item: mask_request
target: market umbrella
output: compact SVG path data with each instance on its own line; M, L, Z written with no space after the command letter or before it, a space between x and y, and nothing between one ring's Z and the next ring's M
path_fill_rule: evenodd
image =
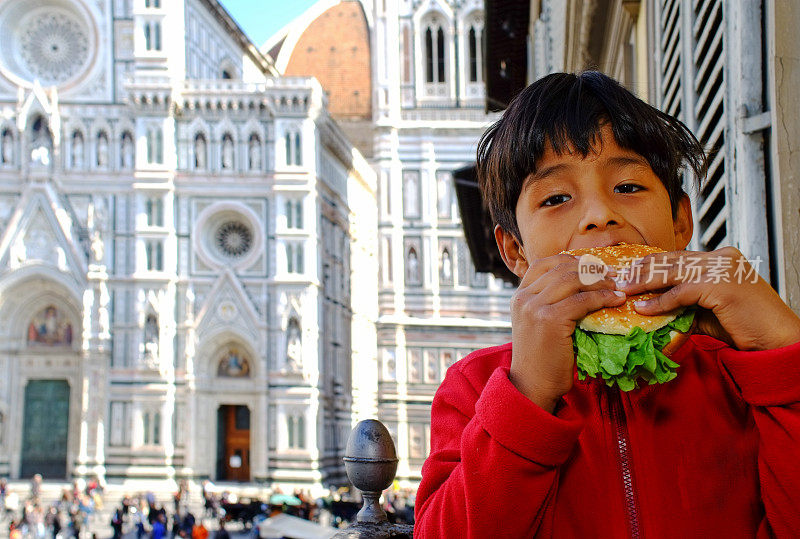
M296 506L301 505L302 501L298 498L296 496L284 494L273 494L270 498L269 503L272 505L284 505Z

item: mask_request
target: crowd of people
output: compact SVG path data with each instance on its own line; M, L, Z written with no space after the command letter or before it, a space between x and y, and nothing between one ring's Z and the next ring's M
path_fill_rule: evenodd
M258 537L258 521L284 513L329 527L341 528L350 524L361 506L360 496L346 488L331 491L325 496L314 499L308 491L298 489L286 495L277 487L264 499L238 498L234 493L219 489L209 481L202 482L202 506L190 504L188 482L180 481L170 503L161 503L152 491L132 495L124 495L113 511L103 511L104 486L98 479L73 481L71 488L63 489L58 500L47 503L42 496L42 476L37 474L31 481L27 497L10 490L5 479L0 479L0 536L4 528L11 539L94 538L93 530L110 530L99 535L116 539L127 537L162 539L166 538L227 539L231 536L228 528L235 528L239 535L243 533ZM394 487L384 492L383 507L391 522L413 524L414 492Z
M49 504L42 503L41 495L42 475L36 474L31 480L29 497L21 499L18 493L9 491L6 479L0 479L0 521L7 522L7 528L10 539L34 538L41 539L52 537L81 537L81 530L88 527L91 518L102 509L102 495L103 487L96 478L88 482L74 481L71 488L64 489L59 499Z

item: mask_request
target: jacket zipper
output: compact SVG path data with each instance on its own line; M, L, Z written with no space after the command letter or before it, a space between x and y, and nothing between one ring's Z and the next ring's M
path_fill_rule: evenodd
M617 446L628 524L631 538L639 539L643 536L640 529L639 514L634 489L632 473L630 445L625 415L619 390L615 388L608 388L609 401L615 433L615 441Z

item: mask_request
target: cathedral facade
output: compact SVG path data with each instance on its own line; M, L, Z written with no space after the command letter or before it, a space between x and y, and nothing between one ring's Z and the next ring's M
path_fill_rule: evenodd
M88 476L168 479L182 477L313 485L343 482L342 458L353 410L352 360L375 355L376 258L372 256L377 230L376 175L328 114L324 89L311 77L280 77L270 57L258 51L216 0L9 0L0 4L0 34L5 45L0 57L0 477L23 478L39 472L49 479ZM368 343L354 352L351 335L356 332Z

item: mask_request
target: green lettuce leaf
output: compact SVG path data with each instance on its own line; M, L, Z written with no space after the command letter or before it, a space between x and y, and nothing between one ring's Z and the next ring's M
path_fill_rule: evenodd
M626 335L613 335L591 332L576 328L573 340L579 379L583 380L588 377L601 377L609 387L616 385L623 391L629 391L637 387L639 380L649 384L665 383L676 378L679 365L670 359L660 351L670 340L670 331L688 332L695 314L694 309L687 309L673 321L664 327L649 333L638 327L634 328Z

